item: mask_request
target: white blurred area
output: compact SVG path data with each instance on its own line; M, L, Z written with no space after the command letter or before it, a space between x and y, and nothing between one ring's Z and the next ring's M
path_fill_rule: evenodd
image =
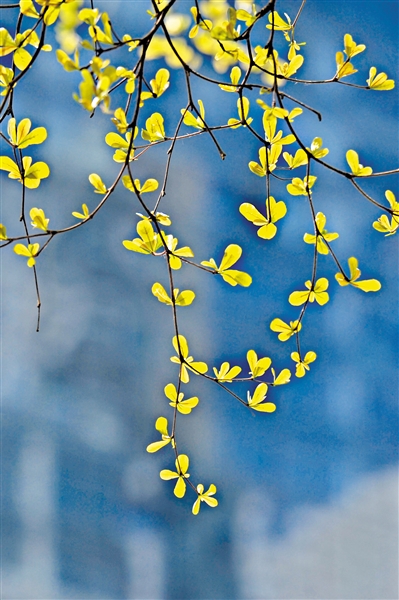
M20 562L12 569L2 564L3 590L3 600L37 598L55 598L54 594L57 588L55 568L56 558L54 544L54 513L55 509L54 494L55 471L54 466L55 451L52 442L40 435L31 435L25 439L25 445L21 451L19 463L16 467L15 490L17 512L23 524L24 536L20 556Z
M18 561L12 564L2 564L2 600L103 600L101 589L89 592L72 586L67 586L62 582L57 568L59 539L56 516L57 502L55 484L57 480L56 445L42 434L31 434L25 438L18 462L15 466L14 492L17 512L23 524L23 539ZM152 525L147 527L141 525L128 532L120 542L128 575L129 598L150 600L164 597L164 563L165 549L161 531L157 532Z
M269 539L266 532L273 514L273 505L261 491L253 491L243 494L237 508L235 530L235 557L236 571L239 575L239 598L262 600L396 600L398 596L398 472L391 468L367 476L353 483L352 487L333 502L318 507L310 506L299 509L292 522L292 526L284 537Z
M393 600L398 598L398 472L390 467L355 481L351 487L328 504L302 507L292 515L291 522L284 536L272 537L268 534L275 507L263 490L253 489L241 495L231 522L231 541L233 552L231 567L238 584L237 597L244 600L328 600ZM18 561L11 566L3 565L3 587L2 600L21 600L102 599L101 590L89 592L66 587L57 571L57 534L55 482L56 478L56 446L45 435L27 436L15 469L15 486L18 513L24 524L22 545ZM120 544L129 583L127 600L160 600L166 597L165 574L168 550L164 532L148 522L127 532Z

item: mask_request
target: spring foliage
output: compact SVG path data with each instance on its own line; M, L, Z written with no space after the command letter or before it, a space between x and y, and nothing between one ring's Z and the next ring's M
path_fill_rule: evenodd
M267 241L278 236L291 202L303 201L312 218L313 232L304 232L303 241L313 248L309 276L301 288L290 293L288 302L299 309L272 319L269 325L280 341L295 345L291 354L296 377L304 377L317 357L313 349L302 350L300 340L308 311L315 302L323 307L330 301L329 290L332 285L349 286L365 292L377 292L382 286L364 264L365 278L361 277L357 257L337 257L333 246L340 233L326 229L328 216L317 210L318 179L312 172L316 163L347 179L365 200L376 206L382 213L371 226L382 235L393 236L399 228L399 205L392 190L386 190L385 199L370 197L361 187L362 179L396 173L398 169L374 174L371 166L361 164L361 149L342 148L348 167L345 171L326 161L329 151L319 136L310 141L301 130L301 117L306 110L321 119L320 113L300 100L300 86L316 84L354 86L368 93L390 92L396 84L388 75L371 65L361 84L350 83L350 76L356 73L356 56L367 49L343 30L342 47L335 51L336 69L321 82L300 78L305 58L305 41L296 41L296 28L306 1L299 3L294 14L287 15L283 1L272 0L261 6L238 0L234 7L225 0L192 0L192 4L178 0L147 0L147 32L138 38L127 31L116 31L112 22L112 2L101 2L98 8L81 0L20 0L18 4L0 7L13 12L14 28L0 28L0 79L1 93L0 118L6 130L1 134L9 149L0 159L0 169L21 188L21 233L17 223L0 224L1 248L11 247L33 270L38 309L37 330L40 322L40 301L38 275L41 253L49 251L57 236L83 226L97 214L119 186L132 195L139 211L136 224L137 238L121 241L121 252L132 252L132 260L162 261L165 266L165 281L153 283L151 293L171 314L175 334L171 342L171 380L164 388L165 398L158 399L163 413L170 407L170 417L158 416L155 425L158 438L147 446L148 453L168 450L170 455L160 473L162 480L173 480L175 497L184 498L188 486L193 496L192 514L197 515L203 502L212 508L217 506L215 483L195 483L190 480L188 455L181 453L177 429L201 403L198 397L190 397L189 386L191 377L202 377L219 386L250 411L272 414L278 406L278 392L273 388L290 383L291 371L286 368L277 374L269 356L258 356L254 349L247 350L247 370L228 362L210 367L195 354L195 340L180 333L178 315L195 301L195 290L176 288L177 271L194 268L221 278L226 286L251 287L252 277L240 269L241 245L230 243L221 255L194 261L194 249L180 245L172 227L173 217L159 211L167 186L173 152L182 137L209 136L222 160L225 156L217 138L219 130L245 128L247 135L255 137L259 149L249 162L246 176L264 178L267 197L257 204L241 203L238 216L254 224L253 234ZM112 151L109 158L117 164L115 180L108 186L98 173L87 173L97 199L72 212L73 220L60 229L51 229L50 218L38 205L28 211L26 198L40 206L40 187L51 174L46 162L29 157L29 146L44 144L48 135L44 123L34 123L14 109L14 100L19 91L19 83L36 65L43 51L53 52L61 70L80 74L80 82L72 97L90 117L101 109L111 128L103 141ZM192 95L192 81L199 78L218 91L237 95L236 110L221 123L213 124L208 119L205 103ZM153 177L141 182L135 175L135 162L148 160L152 147L165 144L165 174L162 184ZM185 74L186 94L172 119L163 115L162 97L174 86L175 74L179 69ZM323 259L334 261L337 271L334 282L323 276ZM277 179L286 180L284 197L277 197L273 187ZM50 28L55 28L58 47L54 49L46 42ZM244 399L233 390L235 382L244 382L248 389ZM128 10L144 11L144 3L132 3ZM154 111L146 119L142 115L143 106ZM213 66L213 75L201 68L203 64ZM163 61L162 68L154 68L154 60ZM283 53L275 48L283 43Z

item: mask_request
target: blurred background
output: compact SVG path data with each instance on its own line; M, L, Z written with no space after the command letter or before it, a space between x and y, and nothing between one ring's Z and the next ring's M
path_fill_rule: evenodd
M159 480L159 469L174 467L169 448L149 456L145 446L159 437L153 426L158 415L172 416L162 389L178 375L171 362L173 326L169 308L159 303L150 292L154 280L168 286L163 261L126 251L121 241L135 237L138 207L132 194L121 186L92 222L69 234L57 237L37 263L43 307L41 329L37 335L33 272L9 249L2 252L2 534L3 596L4 600L125 599L392 599L398 597L398 494L397 235L386 238L371 227L382 211L363 200L347 180L316 168L315 207L327 215L327 230L341 233L333 248L345 267L350 256L357 256L364 278L380 279L382 292L367 295L351 287L339 288L334 279L336 268L329 257L320 256L319 275L330 279L330 301L325 307L311 306L305 317L302 347L319 355L306 376L269 392L278 409L274 414L252 414L211 383L192 377L186 392L201 398L191 416L178 416L179 449L189 455L192 481L217 484L219 508L203 506L197 518L191 514L193 495L175 499L172 484ZM232 288L220 279L185 265L175 276L178 287L197 292L193 307L179 310L180 328L195 359L219 367L223 359L246 368L247 349L272 358L276 370L295 367L289 356L295 344L279 342L268 326L274 317L293 321L299 312L288 303L288 295L311 276L313 248L301 240L313 228L305 198L288 196L284 183L273 183L273 196L286 202L289 210L274 239L264 242L237 209L245 201L264 211L265 182L248 171L248 161L258 159L259 143L242 128L216 136L228 157L223 163L206 135L179 142L173 155L169 187L159 209L172 216L172 231L182 245L191 245L198 262L213 256L218 263L229 242L243 246L243 257L238 265L255 279L251 288ZM28 208L43 207L53 229L75 223L71 213L86 203L91 210L98 199L86 177L94 171L109 185L119 170L103 137L114 128L99 110L92 119L72 98L81 79L77 73L66 73L52 54L44 54L16 90L16 119L31 117L34 126L46 125L49 139L28 153L50 165L51 177L27 195ZM296 127L308 147L315 136L322 137L332 164L346 169L345 153L349 147L359 152L360 162L380 171L398 167L398 88L390 92L369 92L339 85L291 86L285 90L323 113L321 124L311 112L297 119ZM368 49L352 61L359 70L349 81L364 84L371 66L398 77L398 2L315 1L307 3L296 29L297 42L307 41L300 78L325 79L335 74L335 53L342 49L346 32ZM117 32L139 35L149 28L148 2L114 0L95 4L109 13ZM236 97L203 82L193 81L194 99L203 99L209 124L221 123L236 115ZM171 68L171 85L159 103L147 101L142 117L161 109L170 136L185 102L183 73ZM14 236L20 208L20 186L1 174L2 221ZM149 151L135 166L137 177L163 179L165 145ZM397 175L363 181L363 188L383 204L387 188L397 194ZM288 0L277 7L294 18L301 2ZM249 94L254 125L261 131L261 109ZM256 32L255 40L263 46L268 38L263 25ZM164 62L151 62L150 78ZM12 28L12 19L4 14L4 26ZM213 74L212 65L203 63L204 73ZM127 53L120 62L129 65Z

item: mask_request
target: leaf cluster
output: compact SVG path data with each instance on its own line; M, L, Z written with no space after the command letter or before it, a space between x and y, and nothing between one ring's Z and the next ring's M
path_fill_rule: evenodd
M385 190L387 203L371 197L358 182L399 172L397 168L378 173L360 163L359 153L351 148L342 151L350 170L343 170L327 160L329 150L318 135L312 139L301 125L304 111L321 119L321 113L300 99L301 86L346 86L364 89L364 93L387 92L395 87L394 81L371 65L362 85L346 80L357 72L355 57L366 50L366 45L354 41L350 33L343 34L343 48L335 53L336 70L323 80L301 79L299 73L305 61L305 42L296 41L296 29L305 4L304 0L293 18L280 10L281 0L271 0L262 6L232 7L226 0L193 1L193 7L180 0L153 0L149 2L147 32L137 37L126 31L116 31L109 13L101 10L106 6L83 5L82 0L20 0L14 31L0 28L0 57L8 56L10 66L0 65L0 121L7 124L6 133L1 134L9 152L0 158L0 168L21 186L21 234L8 235L6 225L0 224L1 248L13 245L14 253L25 258L33 271L37 297L39 330L41 304L37 272L40 256L58 236L85 226L111 198L117 188L124 190L140 212L134 223L138 237L122 241L120 247L131 252L131 260L162 261L165 266L164 282L155 281L151 288L152 296L169 310L173 331L174 382L167 383L163 390L172 412L171 425L165 416L159 416L154 426L161 438L146 446L149 454L170 447L176 469L161 469L160 479L174 481L174 496L184 498L188 486L194 494L193 515L197 515L203 503L216 508L216 484L191 483L188 455L180 452L177 438L178 424L200 406L200 399L182 391L196 375L225 390L228 396L255 413L274 413L279 405L274 388L290 383L291 371L285 367L277 373L269 356L259 356L253 348L247 351L248 374L242 377L242 368L227 361L213 367L191 356L187 339L180 331L178 313L195 302L196 292L177 282L188 268L200 269L204 277L217 276L222 284L249 289L253 276L236 268L245 250L233 239L218 256L213 248L208 253L217 257L195 261L191 245L179 245L179 237L188 238L189 232L169 232L174 217L159 210L167 189L174 151L180 141L207 135L222 160L226 155L219 142L219 132L226 131L233 137L238 128L257 143L255 157L248 161L247 176L260 178L264 186L259 203L241 202L238 213L256 228L254 232L266 245L279 236L279 227L289 227L290 203L301 203L313 231L304 233L303 241L309 246L311 257L304 287L288 294L289 314L273 317L268 325L281 342L293 342L295 350L290 353L298 379L304 377L317 357L315 350L302 351L301 342L309 307L315 303L323 307L329 302L330 283L323 273L323 259L332 260L337 270L335 280L339 287L351 287L364 292L378 292L382 286L377 279L360 279L357 257L348 257L348 273L331 245L340 234L326 230L327 216L321 209L318 179L325 169L335 173L356 188L362 198L383 212L370 228L389 237L397 232L399 225L399 205L392 190ZM48 131L42 124L34 127L27 116L16 114L15 101L20 82L39 61L42 52L53 52L47 41L51 27L55 29L58 46L54 52L60 68L81 78L72 98L92 117L100 109L112 128L103 139L116 166L114 181L108 186L99 173L87 175L96 198L71 213L77 221L49 230L50 217L37 205L28 211L27 201L51 174L47 163L25 154L27 147L45 143ZM203 101L194 99L192 80L200 80L217 94L236 94L234 114L227 110L221 123L212 123ZM163 182L152 176L143 181L136 166L146 160L150 166L154 147L167 145ZM164 110L161 98L176 86L175 70L182 70L185 82L185 97L180 99L173 120ZM247 387L244 397L232 390L235 385ZM284 195L276 187L279 181L284 181ZM201 63L212 63L212 75Z

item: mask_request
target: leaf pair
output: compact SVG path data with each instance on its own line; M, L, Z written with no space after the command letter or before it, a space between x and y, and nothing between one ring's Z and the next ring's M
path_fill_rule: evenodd
M122 182L125 187L131 192L136 193L136 191L141 194L146 193L152 192L157 190L159 185L158 181L156 179L152 178L146 180L142 186L139 179L134 179L134 186L130 175L126 175L122 177Z
M395 196L392 191L388 190L384 193L390 205L392 212L390 221L386 213L380 216L377 221L373 222L373 227L378 231L384 233L386 237L395 234L399 227L399 204L396 200Z
M228 124L233 130L243 125L244 123L251 124L254 118L248 118L250 103L248 99L243 95L242 98L238 98L237 103L237 107L239 119L231 118L228 120Z
M273 144L269 150L264 146L260 148L259 153L259 158L260 164L255 161L250 161L248 166L251 171L252 172L260 177L264 177L267 173L271 173L276 168L279 157L282 151L282 144Z
M31 121L27 118L21 120L17 126L15 118L10 118L7 127L9 137L13 146L22 149L34 144L41 144L47 139L47 130L43 127L34 128L31 132Z
M108 133L105 138L105 142L111 147L116 149L116 150L113 156L113 160L118 163L122 163L126 162L127 156L129 151L129 162L133 160L134 156L134 148L131 139L132 135L129 130L125 135L125 139L118 134L113 132ZM138 130L136 126L134 138L136 137Z
M242 371L241 367L237 366L230 368L229 362L223 362L219 370L214 367L213 369L215 376L218 381L222 381L226 383L231 383L234 378Z
M156 142L161 141L165 139L164 120L163 116L159 113L153 113L146 121L146 129L142 129L141 135L144 140L151 142Z
M157 431L161 434L161 440L150 444L146 447L147 452L152 453L156 452L163 447L171 443L174 448L175 444L173 437L169 435L168 430L168 420L164 417L161 416L156 420L155 427Z
M189 34L189 38L194 38L197 34L200 28L206 31L211 31L213 24L209 19L204 19L200 18L197 7L194 6L190 8L190 13L191 11L194 21L194 26L190 29Z
M370 89L381 91L392 90L395 86L395 81L387 77L386 73L379 73L377 76L377 70L375 67L371 67L369 73L369 79L367 79L367 83Z
M230 78L232 85L225 84L219 84L219 87L223 90L227 92L234 92L238 91L238 86L240 78L242 73L240 68L238 66L234 66L231 70L230 74Z
M170 400L169 405L175 408L182 414L186 415L191 413L192 409L198 405L199 401L198 397L192 397L184 400L184 393L180 392L178 395L175 385L171 384L166 385L164 389L165 396Z
M308 147L307 149L315 158L320 159L324 157L329 153L329 149L327 148L322 148L322 144L323 144L322 138L319 137L315 137L317 138L314 138L309 149Z
M175 270L179 270L182 265L182 261L180 257L187 258L194 257L193 251L187 246L177 248L178 243L178 239L171 235L167 235L165 240L168 250L170 251L169 256L169 263L171 268Z
M40 246L38 243L30 244L29 243L27 247L20 243L19 243L14 246L13 250L16 254L24 256L28 258L27 263L28 267L33 267L36 263L35 257L38 253Z
M216 485L211 484L205 493L203 484L197 484L197 492L198 496L192 508L192 512L195 516L199 513L201 502L205 502L208 506L212 507L216 507L218 504L218 500L212 497L217 491Z
M358 281L361 274L361 272L358 266L358 260L354 257L348 258L348 263L350 271L350 277L348 278L341 273L337 273L335 277L340 286L345 286L350 285L359 289L365 292L369 292L371 291L375 292L381 289L381 284L377 279L373 279Z
M206 127L205 122L205 111L204 106L202 100L198 100L199 108L199 116L195 116L191 113L185 109L181 109L181 114L184 115L183 119L183 123L189 127L193 127L197 129L203 129Z
M353 150L348 150L346 154L346 158L349 165L351 169L352 174L356 176L366 176L371 175L373 171L371 167L363 167L359 162L359 157L357 153Z
M311 189L316 181L318 177L309 175L309 177L305 176L303 180L299 178L293 178L291 183L286 186L288 192L292 195L297 196L302 195L307 196L312 194Z
M31 223L33 227L46 231L48 230L48 226L49 220L45 215L44 211L41 209L36 208L32 208L30 211L30 217L32 221Z
M313 303L315 301L320 305L325 305L329 300L329 294L325 291L328 289L329 283L326 278L322 277L317 280L314 284L309 280L304 283L308 291L296 291L290 294L289 299L290 304L295 306L299 306L307 302Z
M161 303L165 303L167 305L188 306L191 305L195 297L195 293L190 290L185 290L181 292L177 288L173 290L173 301L167 293L165 289L161 284L157 282L152 287L152 293Z
M286 215L287 207L283 201L276 202L275 198L271 196L266 200L266 216L259 212L256 207L249 203L244 203L240 205L239 210L244 217L255 225L259 227L257 234L261 239L271 239L276 235L277 229L275 223Z
M152 91L143 91L140 96L141 106L142 106L144 101L150 98L157 98L161 96L168 88L170 84L169 81L170 74L168 70L164 68L160 68L157 72L154 79L150 80L150 86Z
M177 337L175 335L172 340L173 347L178 355L170 358L171 362L181 365L180 370L180 378L183 383L189 383L189 370L197 374L203 374L208 371L208 367L205 362L194 361L193 357L189 355L189 350L186 338L182 334Z
M333 232L335 233L330 233L325 229L326 219L325 215L321 212L318 212L316 216L315 221L317 228L317 234L313 235L308 233L305 233L303 238L306 244L317 244L317 251L321 254L327 255L330 252L325 242L325 241L330 242L338 238L340 234Z
M288 324L278 318L274 318L270 325L270 329L275 332L279 332L278 339L281 341L286 341L302 329L302 324L298 320L292 321Z
M177 458L175 462L176 468L176 472L167 469L161 470L160 475L161 479L168 480L177 479L177 481L174 489L174 493L176 497L180 498L184 497L186 490L186 486L185 479L191 476L187 473L189 466L189 459L187 455L181 454Z
M32 158L27 156L22 158L22 169L20 169L16 162L10 158L5 156L0 156L0 170L8 171L8 178L15 179L24 184L26 188L33 189L39 187L41 180L48 177L50 173L50 170L47 164L42 161L32 164Z
M249 366L250 370L249 372L252 378L256 379L257 377L261 377L269 368L272 362L269 357L264 357L259 359L255 351L250 349L247 353L247 359Z
M160 235L155 232L151 224L148 220L141 220L137 225L136 230L140 237L141 238L136 238L131 241L127 240L122 241L125 248L132 251L144 254L154 254L162 245L162 241Z
M226 247L221 263L218 267L214 259L210 257L209 261L202 261L201 264L205 266L209 267L222 276L223 280L233 286L239 285L247 287L253 282L251 276L244 272L236 270L230 269L239 259L242 254L242 250L240 246L236 244L231 244Z
M276 108L269 110L266 104L261 101L257 102L262 105L263 103L263 108L266 107L263 114L262 121L266 139L271 145L275 144L286 145L292 144L296 141L296 137L292 134L289 134L283 137L283 131L279 130L276 135L277 121ZM279 109L278 116L279 114L281 119L283 114L286 118L289 112L283 109Z
M266 412L270 413L276 411L276 404L269 402L262 402L265 400L268 388L267 384L263 382L258 385L255 390L253 396L251 396L248 390L247 395L248 406L254 410L261 412Z
M39 43L39 38L36 31L29 29L21 33L17 33L14 40L6 29L2 27L0 30L0 56L5 56L13 52L13 61L16 67L21 71L27 69L32 59L31 55L25 48L28 44L38 49ZM51 51L51 46L47 44L42 47L41 50L46 51Z
M298 352L292 352L291 357L296 363L296 377L301 378L305 375L307 370L310 370L309 364L315 361L317 357L316 353L312 351L308 351L303 360Z

